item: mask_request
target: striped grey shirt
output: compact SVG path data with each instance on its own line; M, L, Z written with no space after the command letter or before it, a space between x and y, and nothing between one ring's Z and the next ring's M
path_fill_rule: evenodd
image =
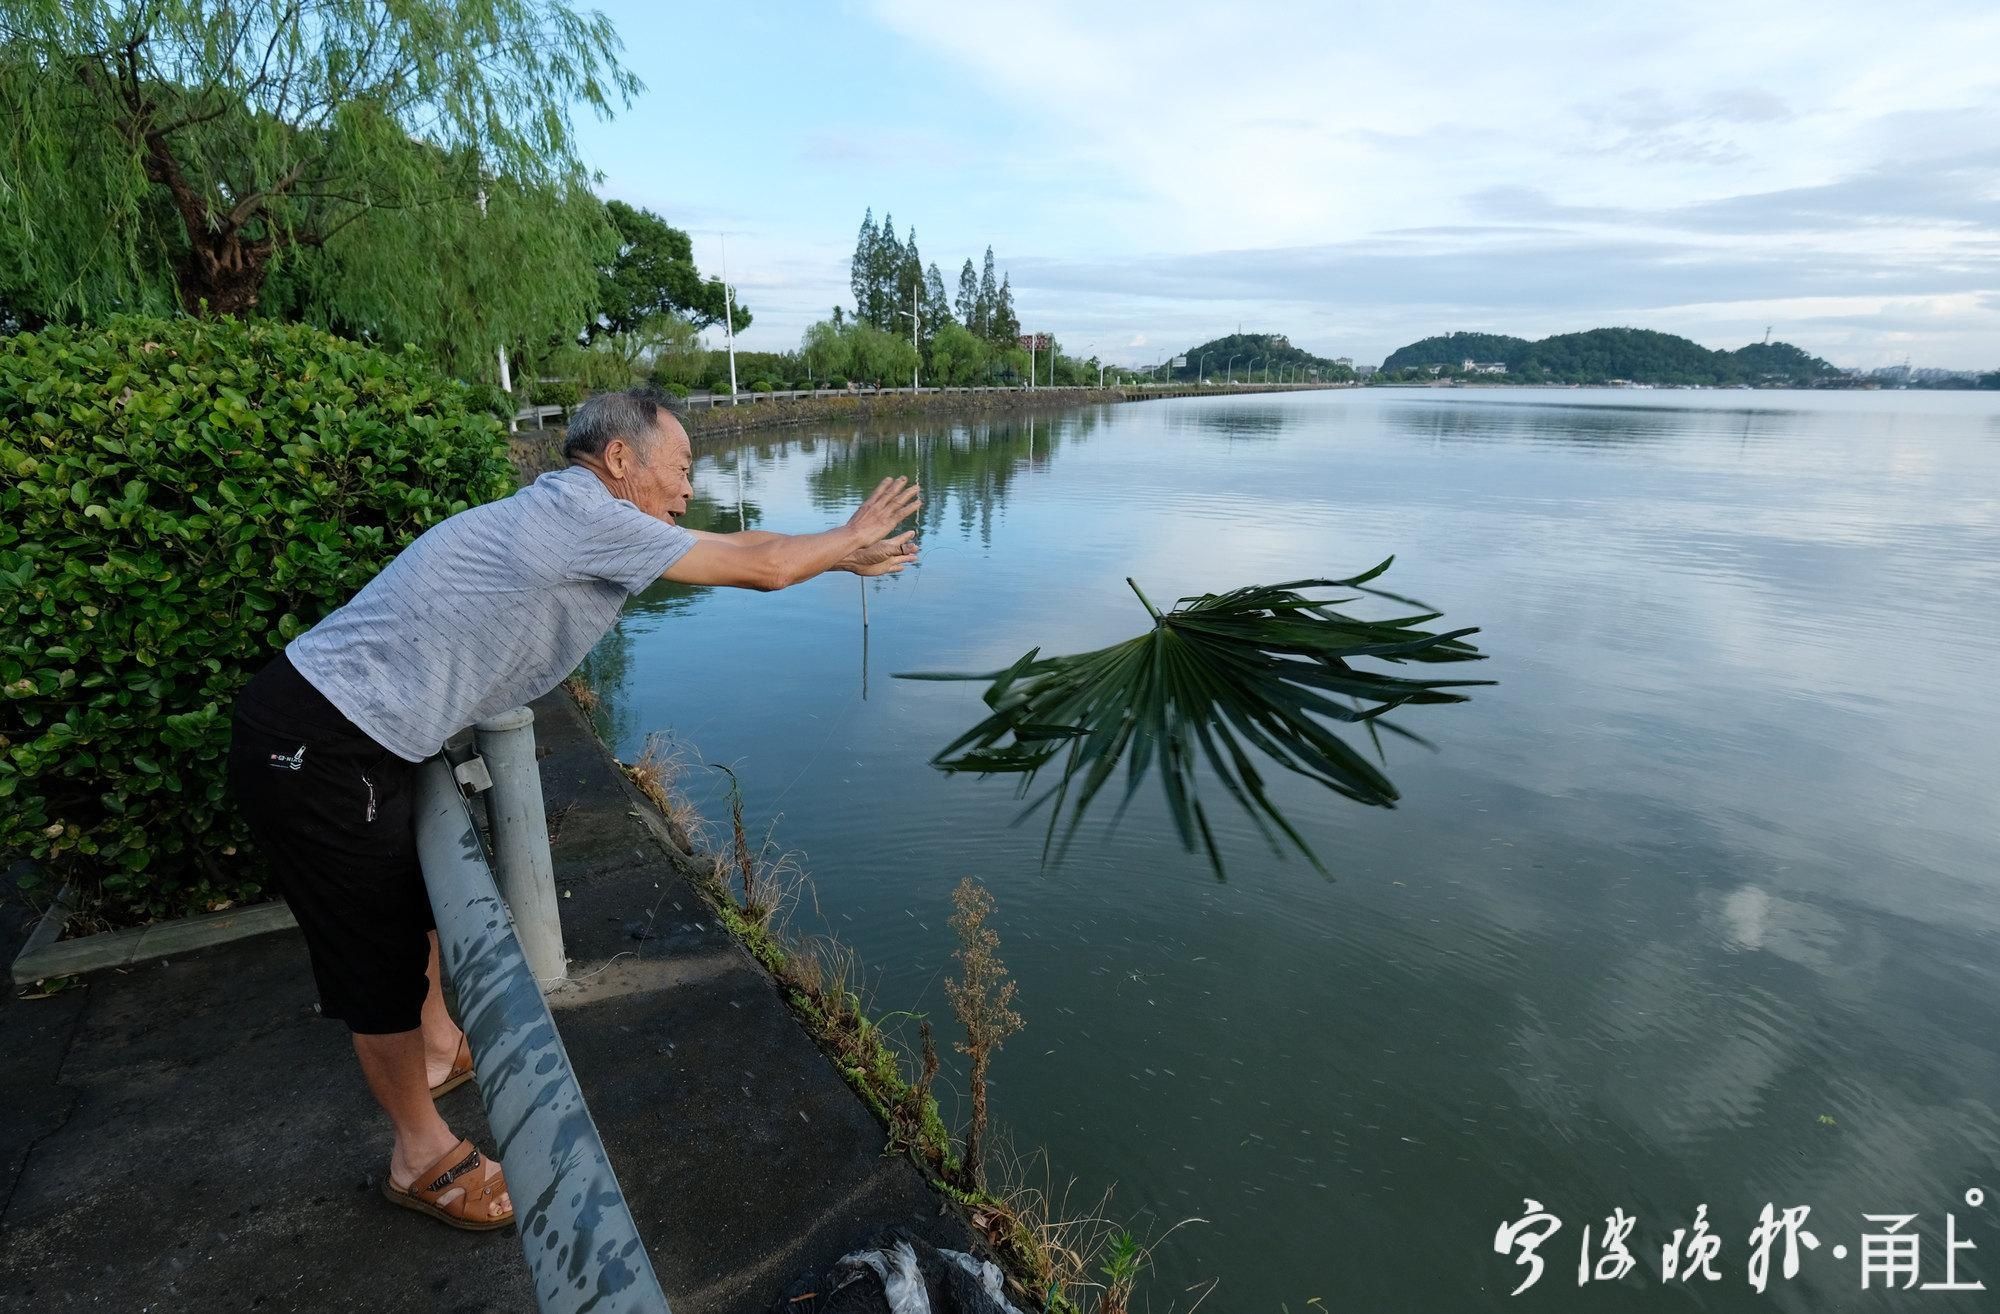
M547 474L505 499L464 510L424 532L348 602L290 643L285 651L302 675L358 727L397 756L415 762L437 753L447 737L470 724L544 694L566 677L616 621L627 597L652 582L694 545L695 536L614 496L589 469L572 467Z

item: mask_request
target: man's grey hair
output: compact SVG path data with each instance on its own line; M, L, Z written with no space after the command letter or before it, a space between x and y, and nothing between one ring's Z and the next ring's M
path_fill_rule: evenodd
M584 401L571 415L563 447L563 457L600 456L611 441L622 438L641 451L641 461L648 461L662 413L681 418L685 409L676 397L651 387L638 387L597 394Z

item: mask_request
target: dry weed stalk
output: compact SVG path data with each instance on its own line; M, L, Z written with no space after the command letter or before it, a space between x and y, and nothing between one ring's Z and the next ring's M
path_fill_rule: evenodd
M562 805L548 812L546 817L548 843L552 846L556 843L567 815L574 808L575 802Z
M896 1142L914 1148L929 1173L942 1180L949 1178L950 1132L940 1119L933 1093L940 1064L929 1019L919 1016L920 1068L917 1079L908 1085L892 1107L892 1134Z
M955 911L949 922L961 942L954 955L960 966L961 978L943 983L954 1011L966 1031L966 1040L955 1047L970 1058L969 1087L971 1114L965 1137L962 1188L976 1193L985 1189L984 1140L988 1123L987 1072L991 1057L1007 1038L1022 1029L1023 1020L1011 1007L1017 988L998 956L999 935L985 923L993 910L992 896L968 876L953 891Z
M593 714L601 703L601 697L580 671L566 678L563 682L563 686L580 708L586 715Z
M918 1081L911 1089L911 1105L918 1110L931 1098L940 1064L929 1019L920 1019L921 1070Z
M778 851L775 839L776 819L771 823L761 844L753 851L748 841L740 783L734 771L718 763L714 768L728 776L730 784L732 858L718 858L718 874L726 891L729 885L729 865L733 858L735 880L740 890L736 904L744 919L761 928L769 929L782 911L787 913L809 881L794 851Z
M625 767L626 772L640 790L664 816L671 836L685 853L693 854L705 849L708 837L706 826L699 813L678 786L685 769L684 752L658 732L648 736L639 759Z

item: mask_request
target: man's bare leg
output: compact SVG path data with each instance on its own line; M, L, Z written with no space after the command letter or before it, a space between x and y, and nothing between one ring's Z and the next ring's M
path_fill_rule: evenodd
M354 1048L370 1090L392 1122L395 1137L390 1166L390 1183L399 1189L407 1189L417 1176L451 1152L459 1139L439 1115L430 1093L426 1074L425 1035L421 1029L382 1035L353 1034ZM502 1217L512 1205L504 1193L490 1204L490 1217ZM441 1196L440 1203L448 1206L463 1192L457 1187Z
M390 1166L390 1184L406 1190L418 1175L454 1149L459 1139L438 1113L429 1089L446 1077L462 1034L449 1015L442 996L438 941L435 930L429 934L428 988L418 1029L399 1033L352 1036L355 1050L369 1088L391 1121L395 1137ZM502 1216L511 1205L504 1192L491 1206L493 1217ZM440 1198L440 1204L450 1205L462 1192L455 1188Z
M435 1086L446 1079L463 1033L450 1017L445 1005L441 987L441 968L437 932L429 933L429 952L427 971L429 984L422 1011L420 1028L423 1039L428 1085Z

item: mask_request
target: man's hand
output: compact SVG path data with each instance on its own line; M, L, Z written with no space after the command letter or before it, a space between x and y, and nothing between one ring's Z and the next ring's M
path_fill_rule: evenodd
M749 588L764 591L782 589L831 569L846 569L865 576L895 573L915 559L914 531L896 535L896 525L920 509L920 490L906 478L884 479L845 525L837 529L809 535L783 535L754 531L748 534L699 535L695 544L664 572L664 578L679 583Z
M893 534L898 524L918 510L921 504L920 489L905 477L884 478L850 518L847 528L860 532L864 544L875 544Z
M850 553L832 568L864 576L877 576L899 573L904 567L915 563L920 551L915 541L916 531L911 530L890 538L885 538Z

